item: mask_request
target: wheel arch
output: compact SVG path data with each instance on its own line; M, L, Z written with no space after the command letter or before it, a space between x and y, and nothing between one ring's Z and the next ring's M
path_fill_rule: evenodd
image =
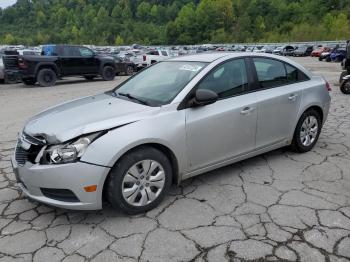
M51 69L55 72L57 76L59 76L59 72L60 73L58 68L55 64L51 63L41 63L37 65L35 71L35 78L37 78L37 76L40 70L44 69L46 68Z
M310 106L303 111L300 115L299 117L299 119L301 115L310 110L314 110L320 115L321 119L321 123L323 123L324 115L323 110L320 106L316 105L311 105L313 106Z
M113 67L116 71L117 69L116 64L111 61L105 61L101 63L100 70L100 74L102 74L103 70L104 67L109 66Z
M323 125L324 118L324 114L323 110L321 106L316 104L312 104L314 105L309 105L306 107L300 110L294 125L294 129L293 127L292 132L290 135L290 143L292 142L297 125L302 115L309 110L314 110L319 113L319 114L321 118L321 122Z
M179 165L178 160L175 155L173 151L168 147L160 143L154 142L148 142L150 143L146 143L140 144L129 149L122 154L120 156L117 160L116 158L114 165L116 165L121 158L127 154L133 151L143 147L151 147L156 149L162 152L169 160L171 164L172 170L173 171L172 184L177 184L177 185L181 182L181 178L179 176ZM103 187L102 194L104 197L106 194L106 189L109 177L110 177L110 171L105 178L103 183Z

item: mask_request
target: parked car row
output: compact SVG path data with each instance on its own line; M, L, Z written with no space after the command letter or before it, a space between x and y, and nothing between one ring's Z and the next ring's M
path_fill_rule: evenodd
M83 76L89 81L99 76L106 80L114 78L114 75L131 75L140 70L153 64L176 56L189 55L207 52L245 52L266 53L284 56L307 56L318 57L320 60L340 62L345 56L346 52L344 47L336 46L316 46L304 44L295 45L291 44L278 45L274 44L256 45L217 45L207 44L196 46L169 46L147 47L136 44L129 47L105 47L83 46L55 45L46 45L29 49L25 49L22 45L14 55L13 52L18 47L12 47L11 51L11 55L5 55L0 50L0 81L9 83L21 80L27 85L38 83L43 86L49 86L54 85L57 79L68 76ZM113 77L106 77L104 70L101 66L101 60L111 60L109 70ZM48 67L46 71L45 78L39 73L42 68L37 65L44 65ZM61 49L65 51L57 51Z
M341 62L346 56L346 50L345 46L336 46L331 48L330 48L327 50L326 50L319 55L319 61L334 62Z

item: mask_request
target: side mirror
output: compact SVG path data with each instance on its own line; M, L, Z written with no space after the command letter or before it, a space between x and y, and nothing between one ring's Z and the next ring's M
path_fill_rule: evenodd
M214 103L218 100L218 94L210 90L206 89L198 89L196 92L195 97L190 100L189 102L189 106L192 107L203 106L208 105Z

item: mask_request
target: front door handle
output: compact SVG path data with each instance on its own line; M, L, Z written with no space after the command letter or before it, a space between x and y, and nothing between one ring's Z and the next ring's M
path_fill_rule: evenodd
M298 95L296 94L292 94L290 95L289 95L288 99L291 100L295 101L295 99L296 99Z
M251 107L244 107L241 112L242 115L245 115L255 110L255 108Z

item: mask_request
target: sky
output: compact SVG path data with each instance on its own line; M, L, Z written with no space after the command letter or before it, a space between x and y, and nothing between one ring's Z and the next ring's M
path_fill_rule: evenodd
M3 8L4 8L15 3L17 0L0 0L0 7Z

